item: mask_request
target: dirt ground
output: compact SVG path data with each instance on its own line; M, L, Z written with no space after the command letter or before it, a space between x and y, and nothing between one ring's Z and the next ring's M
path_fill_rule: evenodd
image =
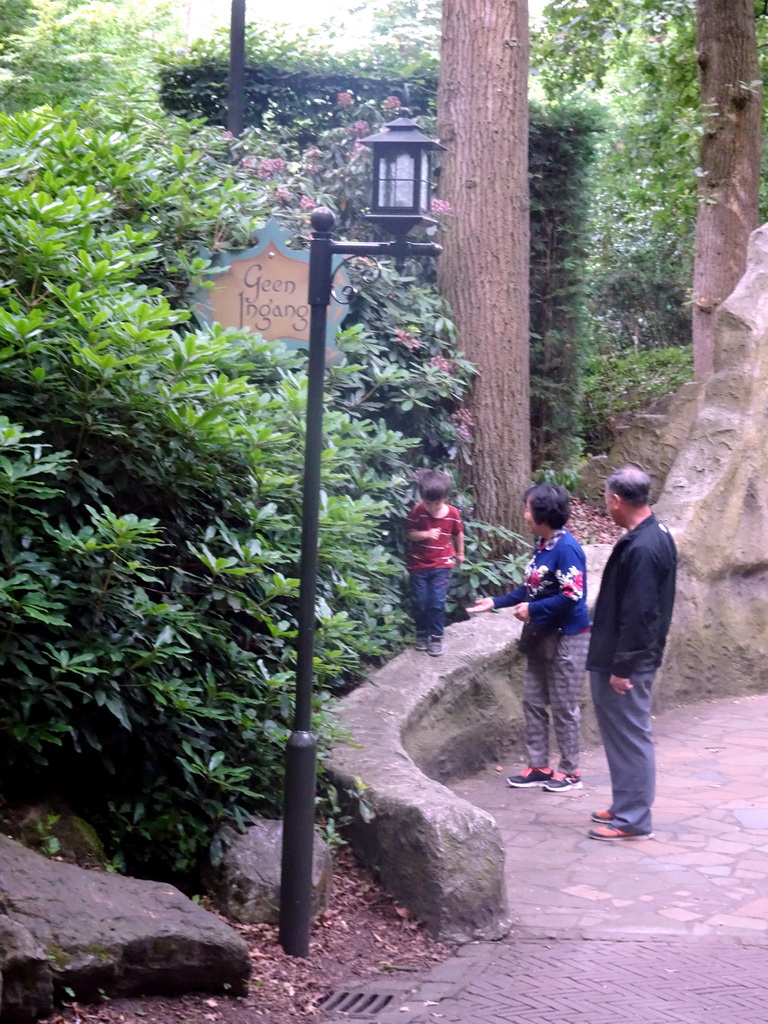
M383 891L368 871L357 864L349 850L341 850L334 873L333 891L328 910L313 926L309 959L288 957L277 943L277 928L269 925L234 926L247 942L253 967L248 997L240 998L204 994L179 997L115 999L96 1005L67 1004L48 1019L50 1024L233 1024L299 1024L311 1022L319 1013L318 1002L324 995L349 982L359 982L379 976L425 971L451 954L449 948L429 938L418 924Z
M571 516L567 526L569 530L582 544L597 543L614 543L624 531L613 522L604 511L595 509L585 502L576 498L571 498Z

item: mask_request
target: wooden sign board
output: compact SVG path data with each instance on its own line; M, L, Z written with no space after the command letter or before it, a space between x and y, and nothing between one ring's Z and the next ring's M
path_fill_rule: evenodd
M214 256L212 262L219 272L212 277L212 285L197 293L194 307L197 318L204 323L216 322L226 327L236 327L258 333L267 341L280 341L290 348L309 347L310 309L308 302L309 251L288 249L288 237L273 218L259 234L257 245L246 250L223 252ZM326 363L338 361L340 354L335 345L335 336L347 311L347 306L332 300L327 309ZM350 282L345 270L341 268L334 277L334 287L339 292ZM337 270L343 258L333 257L333 269Z

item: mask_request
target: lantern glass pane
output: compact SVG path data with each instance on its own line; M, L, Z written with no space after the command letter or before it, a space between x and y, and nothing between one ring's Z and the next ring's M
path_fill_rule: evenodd
M424 178L419 185L421 185L420 202L420 211L428 214L430 207L430 198L429 194L430 188L430 182Z
M378 164L379 194L379 206L383 208L412 209L414 204L414 190L415 160L411 154L401 152L390 155L381 155Z

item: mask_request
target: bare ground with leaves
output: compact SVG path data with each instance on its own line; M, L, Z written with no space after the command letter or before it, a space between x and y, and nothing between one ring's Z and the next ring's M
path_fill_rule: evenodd
M263 1020L267 1024L310 1024L320 1013L318 1001L326 994L344 984L378 976L425 971L448 956L451 949L429 938L418 924L384 892L366 869L358 865L348 850L341 851L334 874L333 892L327 912L313 925L309 959L287 957L277 942L277 928L269 925L235 926L249 946L253 970L247 998L204 995L107 1000L100 1005L69 1004L55 1013L48 1024L250 1024Z
M595 508L579 498L571 498L571 514L568 524L569 531L583 544L613 544L624 532L623 528L617 526L604 511Z

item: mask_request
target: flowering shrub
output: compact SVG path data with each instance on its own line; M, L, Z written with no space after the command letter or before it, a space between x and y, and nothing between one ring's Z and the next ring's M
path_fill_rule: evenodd
M51 111L0 119L5 178L0 197L0 361L5 419L0 422L0 491L6 512L0 570L0 603L8 629L0 655L4 686L0 690L0 774L19 798L27 787L56 789L93 822L117 864L146 872L150 861L172 871L191 871L219 823L280 810L284 743L291 721L296 635L305 383L304 359L236 330L194 329L188 308L190 289L205 280L209 262L200 251L246 247L272 211L300 235L313 202L336 206L343 230L362 231L360 184L370 157L347 130L336 130L303 162L257 132L236 141L220 130L170 121L157 122L116 103L65 116ZM445 464L470 455L453 419L473 370L456 350L453 327L424 266L404 280L386 263L379 279L362 290L337 341L345 360L328 370L317 631L317 730L329 737L328 693L359 680L362 668L396 652L411 628L403 600L401 516L413 499L413 469L423 463Z

